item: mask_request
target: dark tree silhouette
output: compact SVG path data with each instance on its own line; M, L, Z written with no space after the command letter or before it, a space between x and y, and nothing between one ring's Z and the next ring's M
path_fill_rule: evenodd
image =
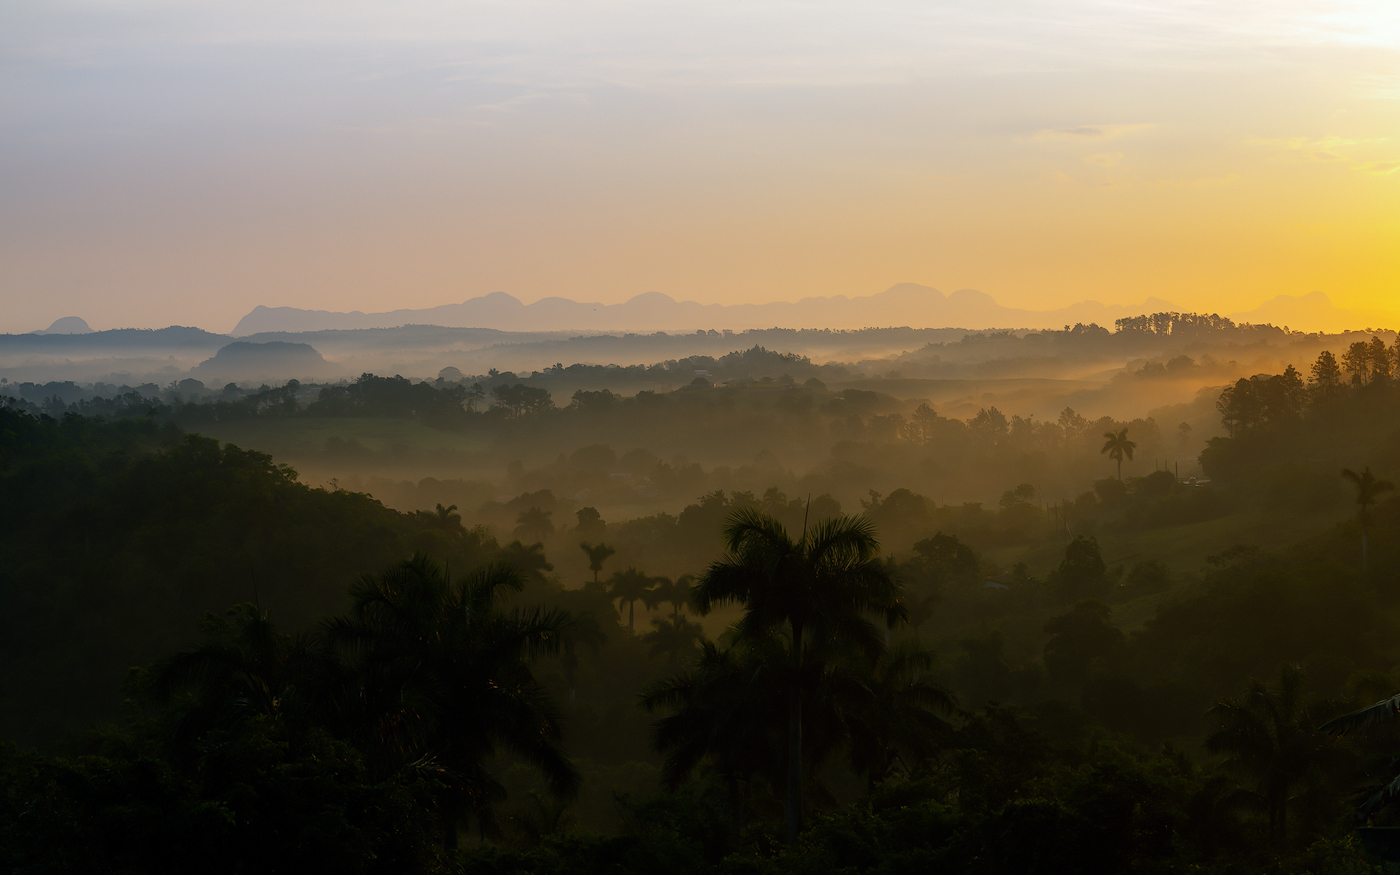
M905 433L909 440L922 445L927 445L935 440L937 435L939 416L931 406L925 402L920 404L918 408L914 411L908 424L905 429Z
M606 525L597 509L593 507L585 507L579 509L576 513L577 522L576 531L585 537L601 536L606 531Z
M690 670L647 687L640 695L641 704L650 712L671 711L654 725L654 743L666 756L661 773L665 786L674 790L706 759L725 782L732 829L736 836L742 824L744 789L755 774L769 771L780 761L783 744L781 733L773 731L785 721L783 704L786 685L782 643L772 636L763 641L743 641L733 647L723 649L710 642L703 642L700 655Z
M414 515L425 526L437 529L452 535L459 536L464 535L466 530L462 523L462 517L456 504L448 506L438 503L433 511L416 511Z
M654 630L642 636L642 641L649 646L649 656L653 658L664 655L673 668L687 656L693 653L704 640L703 628L699 624L678 616L653 618L651 622Z
M673 607L672 618L679 618L680 614L689 604L692 587L696 579L694 575L686 574L673 581L668 578L658 578L654 590L655 604L668 603Z
M495 406L503 410L509 418L516 419L538 416L546 411L553 410L554 406L550 393L545 389L516 383L512 385L502 384L493 387L491 391Z
M616 553L614 549L606 544L600 543L594 546L582 541L579 546L588 557L589 563L589 568L593 573L595 586L599 581L599 575L607 559Z
M907 599L908 626L917 639L922 625L932 619L936 612L935 607L941 600L941 594L934 592L921 596L912 596Z
M1043 647L1043 659L1047 671L1055 680L1073 683L1082 682L1086 678L1095 659L1110 661L1121 653L1125 640L1122 631L1108 623L1111 608L1097 601L1091 599L1078 602L1070 612L1047 621L1042 629L1052 636Z
M517 525L513 531L513 535L522 541L527 539L540 540L554 534L555 528L551 518L552 512L543 510L536 506L531 506L517 516Z
M628 629L635 632L635 602L641 600L647 606L653 605L653 587L657 579L645 574L634 567L629 567L625 570L614 573L607 582L609 594L619 601L619 608L625 603L628 608Z
M1340 736L1354 730L1364 729L1393 719L1400 714L1400 695L1396 695L1369 706L1333 719L1319 727L1318 731L1329 735ZM1400 795L1400 775L1397 775L1363 803L1356 811L1356 819L1363 822L1378 810L1394 802Z
M577 693L576 689L577 671L580 663L579 650L584 647L596 656L607 640L594 615L590 610L573 616L568 626L563 630L561 662L569 692L569 705L571 709L576 705Z
M1352 375L1352 383L1359 385L1370 383L1372 364L1372 353L1370 344L1364 341L1353 342L1341 358L1341 367Z
M1369 345L1371 378L1373 382L1389 380L1392 373L1392 366L1391 355L1380 336L1373 336Z
M1065 598L1078 599L1100 597L1105 596L1111 583L1095 536L1076 536L1066 547L1063 559L1057 568L1051 573L1049 581L1053 589ZM1101 482L1115 483L1110 479Z
M1127 438L1128 429L1125 427L1116 432L1111 431L1105 433L1106 442L1101 450L1101 454L1108 454L1110 458L1117 462L1118 480L1122 481L1122 465L1124 458L1131 461L1137 444Z
M545 583L545 572L554 571L554 566L547 560L542 541L527 545L518 539L511 542L499 551L499 560L519 572L527 580L536 585Z
M1376 502L1379 495L1395 489L1395 484L1388 480L1377 480L1367 467L1359 474L1350 469L1345 469L1341 472L1343 477L1355 485L1357 493L1355 502L1360 506L1358 515L1362 539L1362 569L1367 571L1369 562L1368 539L1369 507Z
M913 546L916 555L910 561L911 570L935 587L940 587L950 584L973 584L977 578L979 567L975 552L954 535L946 535L940 530L934 535L916 542Z
M803 777L802 714L803 690L812 675L821 673L822 651L833 645L845 646L876 658L884 649L883 637L868 617L879 614L887 627L907 616L898 588L878 554L879 544L870 520L862 517L837 517L819 523L794 540L776 519L751 508L733 513L723 534L727 555L709 567L695 587L692 602L702 616L718 604L741 602L747 610L737 625L740 636L759 640L769 637L775 629L785 629L789 639L787 781L784 822L789 843L795 843L801 830Z
M1324 402L1338 395L1344 386L1341 375L1341 370L1333 353L1325 350L1319 354L1310 370L1308 392L1313 403Z
M279 716L301 730L317 720L329 686L335 685L339 667L306 634L293 638L277 630L267 613L248 603L230 611L234 620L212 633L210 640L194 650L175 654L155 664L145 678L146 689L158 702L169 703L176 695L191 694L194 702L178 719L171 742L182 757L204 733L216 729L233 727L254 716Z
M1305 707L1302 699L1303 673L1297 666L1287 665L1280 670L1278 687L1271 687L1252 679L1242 695L1219 701L1208 713L1215 726L1205 739L1205 748L1212 753L1226 755L1225 768L1253 781L1253 789L1242 788L1243 795L1259 804L1268 814L1271 840L1280 847L1286 842L1288 805L1292 788L1317 770L1335 761L1338 752L1328 737L1317 730L1318 709Z
M364 577L351 589L352 607L349 614L326 622L327 638L345 658L351 676L342 700L344 732L366 752L371 764L385 774L410 769L431 771L446 845L453 848L463 817L474 814L484 828L494 826L493 808L505 790L485 768L486 761L502 747L541 770L554 794L567 798L577 791L580 776L560 748L561 735L556 708L527 665L533 657L557 654L568 615L536 608L502 612L499 601L524 587L521 572L506 564L488 565L452 583L440 565L420 554L378 575Z
M850 741L849 749L852 766L867 778L868 787L872 789L884 781L897 761L907 755L918 765L930 760L950 736L953 729L937 715L951 713L956 707L956 698L930 676L935 664L935 656L914 642L904 641L882 654L866 676L844 686L852 693L843 704Z

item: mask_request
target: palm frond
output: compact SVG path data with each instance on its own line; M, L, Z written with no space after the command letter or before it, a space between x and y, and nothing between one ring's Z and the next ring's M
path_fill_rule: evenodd
M1356 812L1357 821L1363 821L1376 811L1394 802L1396 798L1400 796L1400 776L1397 776L1384 787L1365 802Z
M776 549L782 552L790 552L795 545L782 525L776 519L756 508L744 508L732 513L723 532L723 541L726 548L730 553L742 553L746 547L754 542L761 543L769 549Z
M713 563L691 589L690 599L693 609L700 615L707 615L714 607L732 602L742 602L748 600L753 584L753 575L751 569L731 559L721 559Z
M1370 706L1338 717L1320 726L1317 731L1332 735L1342 735L1353 730L1369 727L1390 720L1400 714L1400 693L1390 698L1379 701Z

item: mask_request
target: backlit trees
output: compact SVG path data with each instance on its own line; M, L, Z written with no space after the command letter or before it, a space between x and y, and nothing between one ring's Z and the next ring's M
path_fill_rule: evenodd
M1136 448L1136 443L1127 437L1128 430L1126 427L1114 432L1105 432L1106 441L1100 454L1108 454L1110 458L1117 462L1118 478L1122 480L1122 465L1124 458L1131 461L1133 457L1133 453Z
M859 517L839 517L822 521L795 539L773 518L751 508L733 514L724 532L726 556L709 567L694 588L693 604L702 615L721 603L740 602L746 610L737 627L742 637L761 640L770 637L775 629L785 633L788 645L787 696L787 770L785 819L788 841L794 844L801 829L803 776L802 711L803 691L819 673L833 646L844 646L876 658L884 649L883 637L869 617L878 615L888 626L905 615L898 588L878 554L879 544L870 521Z

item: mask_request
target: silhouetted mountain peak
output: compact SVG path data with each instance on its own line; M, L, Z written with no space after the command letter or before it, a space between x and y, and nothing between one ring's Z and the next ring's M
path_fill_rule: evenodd
M317 377L330 373L334 368L309 344L283 341L255 342L237 341L220 348L213 357L199 364L191 373L197 376L216 380L248 380Z
M40 334L90 334L94 332L83 318L73 316L58 318L47 330L33 333Z

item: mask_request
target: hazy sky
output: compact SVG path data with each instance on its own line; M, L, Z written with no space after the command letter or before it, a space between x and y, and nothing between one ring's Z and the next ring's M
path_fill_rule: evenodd
M1323 290L1339 305L1400 311L1400 117L1400 3L1047 0L1040 2L726 2L192 2L4 0L0 19L0 331L32 331L63 315L81 315L97 328L191 324L224 332L257 303L344 310L431 306L502 290L529 302L549 294L614 303L648 290L709 303L874 293L900 281L985 291L1005 305L1044 309L1088 298L1121 303L1158 295L1186 308L1232 312L1273 296Z

